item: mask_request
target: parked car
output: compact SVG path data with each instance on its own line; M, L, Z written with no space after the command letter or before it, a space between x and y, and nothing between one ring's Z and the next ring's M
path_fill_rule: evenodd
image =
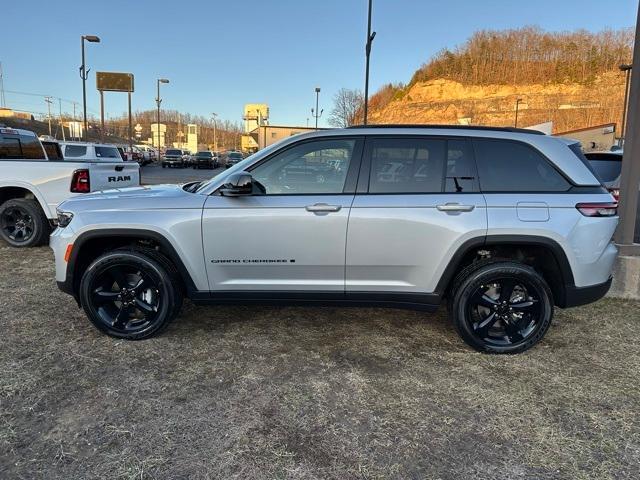
M123 159L115 145L84 142L59 142L63 156L66 161L83 161L106 162L122 161Z
M608 291L617 250L611 239L617 224L616 202L585 162L575 141L512 128L372 126L313 132L283 139L207 181L176 185L156 185L137 190L70 199L59 207L60 216L71 219L55 231L50 242L56 258L56 278L61 289L77 298L91 322L101 331L116 338L141 339L160 333L179 312L184 294L196 303L297 303L404 307L432 311L445 301L458 334L473 348L499 354L525 351L543 338L551 324L555 304L563 308L594 302ZM320 182L314 170L320 163L344 165L340 174ZM391 182L380 176L390 160L405 164L405 173ZM315 165L308 173L291 177L283 173L294 161Z
M167 149L164 154L162 160L162 168L169 167L184 168L184 152L179 149Z
M231 151L230 152L226 152L223 156L223 163L226 169L236 164L244 159L244 158L241 152Z
M146 165L151 163L155 161L157 157L155 149L152 148L146 145L137 145L135 146L141 153L143 158L142 165Z
M139 166L123 164L121 157L107 157L94 158L86 156L62 159L62 152L58 142L49 142L45 149L35 134L27 130L0 127L0 239L15 247L29 247L45 244L53 227L61 221L56 212L57 205L66 199L79 194L115 188L139 185ZM100 151L103 146L91 144L91 149L96 148Z
M218 168L218 160L216 156L210 151L198 151L193 157L192 165L194 169L207 168L213 169Z
M593 169L603 183L612 194L617 201L619 199L620 191L620 180L622 168L623 150L615 150L606 152L594 152L586 153L585 156ZM634 242L640 243L640 194L638 200L638 207L636 210L636 226L634 238Z

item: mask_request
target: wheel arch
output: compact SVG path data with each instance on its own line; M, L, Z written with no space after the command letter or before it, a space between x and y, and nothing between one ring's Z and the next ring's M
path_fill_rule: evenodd
M21 198L26 199L33 199L37 201L40 207L45 214L47 218L51 218L49 209L41 193L31 185L20 182L12 183L10 184L0 184L0 204L1 204L8 200Z
M93 230L81 233L74 241L72 250L67 263L66 277L62 289L77 298L82 269L87 267L95 258L105 251L129 245L142 245L148 247L155 248L172 262L178 272L188 296L197 291L193 278L173 245L164 235L154 230L140 229L124 229Z
M453 255L436 286L436 293L446 296L457 273L484 255L510 259L517 258L527 264L533 263L526 258L527 254L536 256L532 266L541 273L549 285L553 294L555 304L563 308L567 303L567 289L575 285L572 269L564 249L557 241L548 237L527 235L490 235L473 238L463 243Z

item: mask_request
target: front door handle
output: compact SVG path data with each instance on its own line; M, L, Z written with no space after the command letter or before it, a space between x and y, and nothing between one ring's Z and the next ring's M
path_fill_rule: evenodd
M322 213L337 212L341 210L342 206L338 205L331 205L324 203L316 203L318 204L309 205L304 208L308 211L315 213Z
M435 206L439 211L448 212L469 212L474 210L475 206L473 205L464 205L457 203L448 203L444 204Z

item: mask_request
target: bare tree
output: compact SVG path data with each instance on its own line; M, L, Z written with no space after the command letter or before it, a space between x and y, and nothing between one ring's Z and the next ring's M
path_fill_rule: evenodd
M342 88L334 95L334 107L330 113L328 121L331 126L343 128L362 122L362 110L364 102L364 98L362 92L358 90L353 90Z

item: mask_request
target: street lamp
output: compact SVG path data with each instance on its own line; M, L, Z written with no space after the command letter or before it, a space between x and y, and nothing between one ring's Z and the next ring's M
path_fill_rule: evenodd
M523 99L521 98L517 98L516 102L515 111L515 122L514 127L517 128L518 122L518 116L519 108L519 104L523 102Z
M156 100L157 106L157 137L158 159L160 154L160 108L162 100L160 97L160 83L168 84L170 80L162 78L157 80L157 96Z
M624 141L625 137L626 123L626 119L628 103L629 90L630 82L630 77L632 68L632 64L623 64L618 67L621 71L625 72L626 76L625 89L624 101L622 114L621 133L620 140L621 138L621 146L623 146Z
M92 35L81 35L81 45L82 63L79 69L80 76L83 82L83 115L84 125L85 139L88 133L87 115L86 96L86 82L90 69L86 69L85 60L85 51L84 42L86 41L92 43L100 43L100 38L96 36Z
M216 121L217 113L214 112L210 115L212 115L213 124L214 132L214 151L218 152L217 151L217 146L216 127Z
M364 107L363 124L367 126L368 114L368 102L369 80L369 70L370 56L372 43L376 35L376 32L371 32L371 24L372 4L372 0L369 0L368 5L368 17L367 38L365 50L366 55L365 82L364 103Z
M313 108L311 110L312 117L316 118L315 119L315 130L319 129L318 128L318 119L322 116L323 112L323 109L322 109L318 111L319 97L320 91L321 91L320 87L316 87L315 89L316 95L316 103L315 112Z

